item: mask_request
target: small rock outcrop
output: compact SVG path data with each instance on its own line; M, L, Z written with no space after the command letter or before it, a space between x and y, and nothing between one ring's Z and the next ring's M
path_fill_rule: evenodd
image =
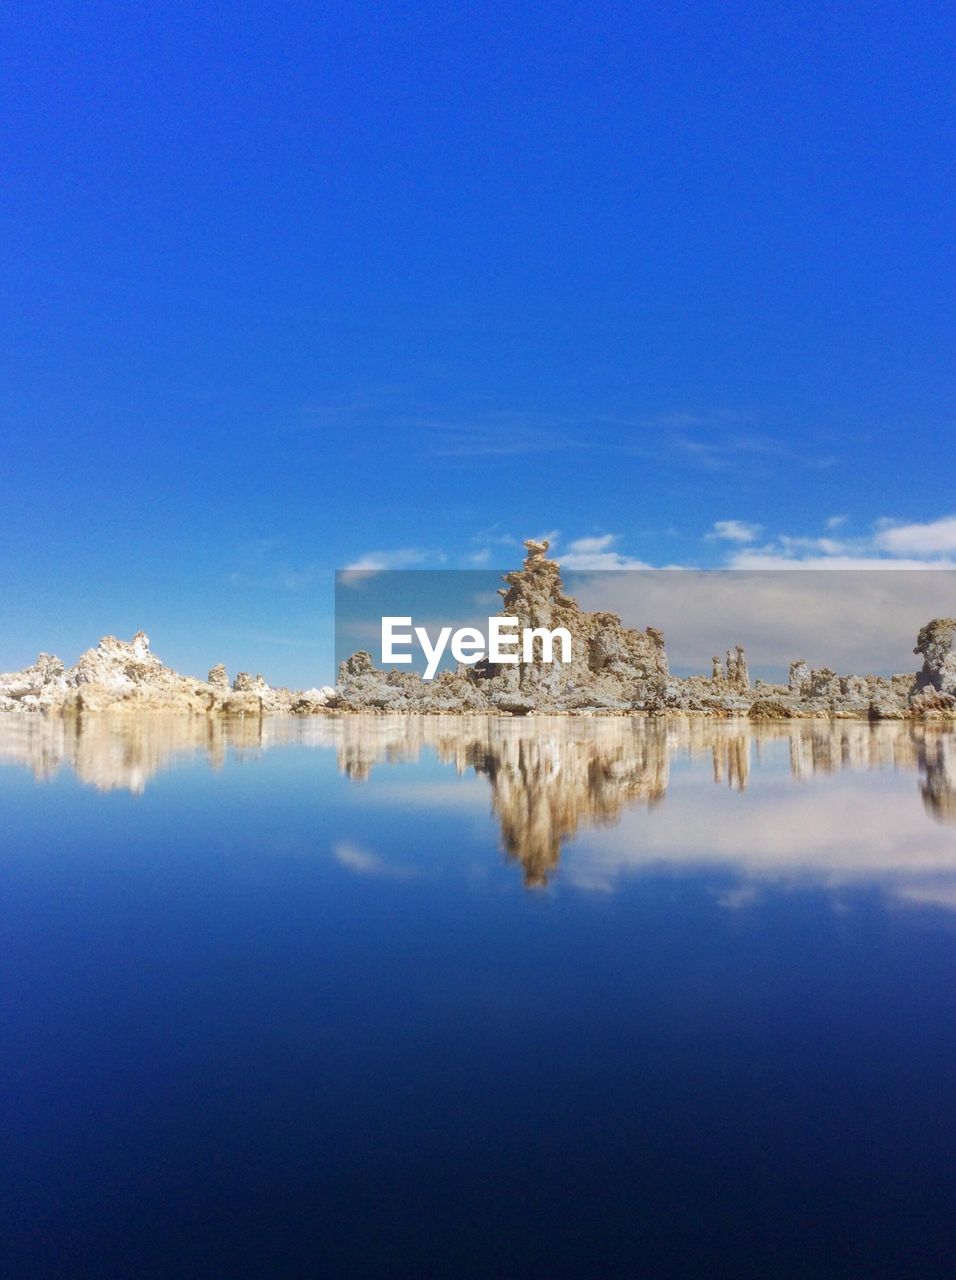
M926 624L918 634L914 654L923 656L923 667L917 675L917 684L921 690L931 688L945 694L956 695L956 618L937 618Z
M732 650L728 650L726 656L725 678L729 687L739 692L743 692L750 688L750 682L748 666L743 646L738 645Z
M230 687L227 670L224 664L220 663L210 669L207 678L207 682L216 689L226 690Z
M808 693L811 680L811 671L805 659L801 658L790 663L788 681L788 691L791 696L799 698L804 696Z

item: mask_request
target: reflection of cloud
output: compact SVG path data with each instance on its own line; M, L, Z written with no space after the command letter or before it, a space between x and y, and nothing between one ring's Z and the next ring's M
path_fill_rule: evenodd
M811 790L795 790L786 777L749 788L744 796L712 791L697 776L648 820L638 811L629 811L613 831L593 837L568 858L566 878L582 887L606 887L620 877L662 871L721 870L743 879L747 888L759 883L815 883L830 887L878 880L892 895L919 890L925 878L947 873L956 892L956 839L953 828L928 826L910 776L844 773L817 780Z
M362 876L402 880L414 878L416 874L415 870L395 863L348 841L343 841L335 844L332 849L332 854L336 862L344 868Z
M756 885L744 885L718 892L717 901L720 906L733 910L742 909L753 905L760 900L760 892Z
M894 896L903 903L918 906L942 907L956 911L956 880L930 879L924 883L896 888Z
M367 803L393 807L429 810L473 810L488 811L488 789L477 779L404 781L392 783L379 781L378 785L367 796Z

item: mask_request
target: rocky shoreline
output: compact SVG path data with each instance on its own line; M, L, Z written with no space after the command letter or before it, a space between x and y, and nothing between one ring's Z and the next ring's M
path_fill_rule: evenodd
M42 652L34 664L20 672L0 675L0 711L26 713L46 712L69 715L87 712L131 712L150 711L233 716L285 714L313 714L324 709L334 690L328 687L299 691L270 687L261 675L238 674L230 684L224 664L213 666L205 681L173 671L151 652L149 637L141 630L128 643L109 635L83 654L74 666L67 669L59 658Z
M239 673L231 683L222 663L212 667L204 680L176 673L151 652L148 636L140 631L128 642L107 635L68 669L58 658L42 652L29 668L0 676L0 711L20 713L172 712L219 716L382 714L451 714L704 717L767 720L803 719L928 720L956 722L956 618L935 618L920 629L913 652L924 659L919 671L891 676L841 675L827 668L811 669L802 658L791 661L787 685L750 679L745 651L738 645L712 660L710 675L676 677L670 671L663 634L655 628L628 629L613 612L586 613L565 591L557 562L547 558L548 542L527 541L524 567L505 575L502 615L516 618L521 627L566 628L572 637L572 661L534 661L502 666L482 661L440 673L430 682L413 672L377 669L370 654L361 650L340 665L337 686L297 691L270 686L261 675Z

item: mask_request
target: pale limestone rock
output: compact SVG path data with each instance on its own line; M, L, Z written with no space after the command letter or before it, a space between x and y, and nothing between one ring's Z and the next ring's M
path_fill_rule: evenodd
M292 700L290 710L294 713L300 715L313 714L326 707L335 695L335 688L328 686L313 688L291 695Z
M956 694L956 618L937 618L926 624L919 632L913 653L924 657L923 667L917 677L917 682L920 688L928 686L948 694Z
M223 665L212 668L208 682L175 673L150 651L149 638L140 631L128 642L107 635L66 671L58 659L42 653L34 665L20 672L0 676L0 710L24 712L50 710L71 714L91 712L131 713L159 711L246 716L289 712L296 701L299 714L322 712L332 693L328 690L311 690L305 695L294 695L287 690L271 688L262 677L238 676L235 689L230 689Z
M53 705L64 696L69 687L69 679L61 661L54 656L41 652L34 663L20 672L0 674L0 709L11 710L39 710Z
M167 682L166 676L175 676L150 650L148 636L140 630L128 643L111 636L104 636L94 649L87 650L72 669L71 673L73 685L96 684L118 692L132 691L138 684L158 682L164 686Z
M809 690L811 675L810 669L805 659L801 658L790 663L788 681L789 692L796 697L803 697Z

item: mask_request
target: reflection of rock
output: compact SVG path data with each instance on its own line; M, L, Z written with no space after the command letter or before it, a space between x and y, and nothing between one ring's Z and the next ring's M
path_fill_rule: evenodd
M239 676L231 691L223 664L210 669L208 682L176 673L151 652L149 638L140 631L128 643L108 635L95 647L85 652L69 671L57 658L42 653L34 664L20 672L0 676L0 711L57 711L72 714L103 711L126 712L150 711L252 715L287 711L310 712L323 708L332 690L311 690L304 695L270 687L261 677Z
M939 822L956 824L956 735L943 729L895 722L876 724L853 721L789 720L774 724L692 718L672 721L654 717L579 719L559 716L536 719L477 716L366 716L298 718L156 716L143 717L12 716L0 718L0 763L24 765L44 779L66 765L84 782L100 790L125 789L140 794L154 775L184 758L197 757L216 769L229 753L259 752L288 743L336 750L339 768L353 781L366 781L377 766L415 762L427 750L460 775L470 771L490 784L491 802L506 853L521 864L527 885L545 885L557 867L563 845L583 829L613 825L633 805L653 807L665 799L674 761L681 757L708 762L715 782L742 793L764 756L779 760L782 749L793 779L804 782L838 772L883 770L921 775L921 792L927 809Z
M733 790L744 791L749 780L751 757L751 738L742 732L735 732L714 740L713 747L713 780L718 783L726 782Z
M747 788L754 758L776 743L788 748L791 776L802 781L841 771L891 770L926 774L927 805L943 820L956 821L952 808L952 754L946 756L948 774L938 762L956 748L953 735L937 734L948 745L927 753L923 728L900 723L872 724L851 720L788 720L776 725L694 718L671 721L642 717L585 720L553 717L518 720L487 717L346 717L335 724L341 769L354 779L367 779L376 764L416 759L428 747L460 773L469 768L490 780L493 806L506 851L522 864L528 885L545 884L557 867L561 846L583 827L612 824L635 801L652 805L664 799L674 756L711 757L714 781L741 792Z
M930 729L913 737L922 778L921 792L927 809L938 821L949 824L956 824L956 741L951 734L934 732Z
M619 720L598 722L594 733L575 732L575 723L565 720L550 723L545 733L507 733L500 722L489 722L484 742L473 745L475 772L490 779L494 811L499 821L506 852L522 864L526 885L544 885L558 864L562 842L574 836L579 826L608 825L616 821L623 807L636 801L653 804L666 794L669 757L665 744L666 727L658 721Z
M38 778L50 777L65 765L71 768L82 781L102 791L121 789L141 794L152 777L185 756L201 754L213 768L222 763L226 749L262 746L262 722L258 717L239 720L173 715L155 715L147 717L65 717L29 716L4 718L0 735L0 762L28 764Z

